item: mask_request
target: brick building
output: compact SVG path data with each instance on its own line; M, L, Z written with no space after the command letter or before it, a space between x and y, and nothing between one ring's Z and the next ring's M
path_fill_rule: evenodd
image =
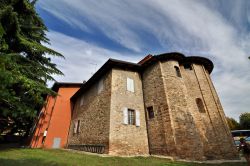
M224 113L217 94L209 74L213 71L213 63L208 59L201 57L186 57L182 54L178 53L167 53L153 56L149 55L137 64L118 60L110 59L71 97L72 109L72 116L68 139L68 148L115 155L145 155L150 154L172 156L178 158L182 158L194 160L219 159L235 159L238 155L232 139L230 131L227 125Z

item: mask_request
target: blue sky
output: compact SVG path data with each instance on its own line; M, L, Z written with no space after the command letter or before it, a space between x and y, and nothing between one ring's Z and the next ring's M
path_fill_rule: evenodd
M73 82L81 82L89 79L94 72L107 60L111 58L137 62L146 55L177 51L189 56L204 56L214 61L215 67L211 75L217 91L220 97L226 115L234 118L238 120L239 115L244 112L249 112L250 104L250 98L249 94L250 90L250 60L246 57L250 56L250 1L244 0L219 0L215 1L207 0L133 0L107 0L103 1L83 0L39 0L36 6L38 12L43 19L49 30L47 36L51 42L50 47L65 55L66 60L55 58L53 60L63 72L65 76L55 76L56 81Z

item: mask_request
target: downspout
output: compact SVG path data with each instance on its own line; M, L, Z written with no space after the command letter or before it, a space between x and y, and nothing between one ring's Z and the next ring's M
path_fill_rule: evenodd
M51 115L48 123L47 128L49 128L51 120L54 110L55 105L57 98L58 94L55 98L54 103L52 107Z
M40 117L42 116L41 114L37 120L37 123L35 124L37 129L39 123L40 121L42 125L43 124L44 118ZM48 95L46 99L47 103L46 101L46 106L43 107L45 108L42 114L44 114L45 115L47 111L47 107L49 103L49 97ZM36 137L34 142L34 146L36 149L38 142L38 138ZM31 142L31 144L34 137L35 136L37 135L35 135L36 131L36 128L35 130L32 137ZM42 127L39 127L37 133L38 131L38 135L37 136L39 136L40 132L40 131ZM40 111L39 115L41 113Z
M47 132L48 132L50 124L51 120L54 110L55 105L57 98L58 95L56 95L52 108L51 115L47 126L46 129L48 129ZM46 141L46 137L43 145L43 147Z

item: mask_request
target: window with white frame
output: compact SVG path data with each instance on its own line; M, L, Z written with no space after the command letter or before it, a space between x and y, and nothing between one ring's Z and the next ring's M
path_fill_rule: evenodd
M133 125L140 126L140 112L137 110L130 109L128 108L124 108L123 111L123 122L124 124Z
M127 78L127 90L131 92L134 92L134 80L130 78Z
M129 109L128 110L128 124L131 125L135 125L135 110Z
M98 83L98 88L97 86L98 90L98 94L102 92L104 88L103 83L103 79L101 79Z

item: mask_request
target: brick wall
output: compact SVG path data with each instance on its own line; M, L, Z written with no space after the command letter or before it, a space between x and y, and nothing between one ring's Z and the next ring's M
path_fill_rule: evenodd
M233 143L231 134L226 122L224 112L220 103L214 87L211 81L211 79L209 75L202 65L193 65L195 76L196 74L196 79L199 84L200 92L200 93L203 98L205 106L207 110L206 114L206 118L208 118L207 123L208 121L207 126L210 126L210 130L204 130L206 131L206 135L211 143L203 150L208 152L207 153L207 158L230 159L237 158L238 154L235 147ZM203 141L204 143L204 138Z
M144 99L146 107L153 106L155 114L155 117L151 119L147 118L149 143L149 146L151 154L160 154L173 156L179 158L200 160L209 159L228 159L237 158L237 153L232 141L229 129L226 123L224 113L209 75L202 65L192 64L192 70L186 69L176 61L172 60L161 62L157 62L146 69L143 74L143 81ZM197 106L196 98L201 98L205 108L205 113L200 112ZM181 77L176 76L175 66L179 67L181 73Z
M155 118L149 119L147 112L148 133L149 145L149 150L151 154L167 155L175 155L175 146L173 134L171 116L169 110L165 92L164 87L163 79L160 67L158 63L149 67L144 71L143 76L143 82L144 100L146 108L152 106L154 111ZM167 147L167 144L172 145Z
M111 71L105 75L98 81L86 91L77 100L74 107L69 134L68 145L82 144L87 145L105 145L105 152L103 153L108 153L109 143L109 136L110 112L111 78ZM78 122L80 119L80 132L75 134L73 133L74 127L74 123ZM98 84L100 80L103 80L103 89L98 95Z
M118 69L112 69L112 88L111 99L110 122L110 142L109 153L115 155L139 155L148 154L148 144L146 128L145 116L143 99L141 77L137 72L129 71ZM139 111L140 113L140 126L124 124L123 121L124 120L123 111L124 107ZM127 77L134 80L134 92L127 91Z
M189 97L187 93L187 89L184 83L183 78L183 73L177 61L168 61L160 63L164 83L165 93L166 93L169 106L169 111L171 112L172 126L174 137L177 157L183 158L194 159L201 159L202 155L202 149L196 147L201 147L200 137L192 115L188 105L188 99ZM175 70L175 66L180 68L181 72L181 77L178 77ZM172 146L173 145L168 144L168 146Z
M233 159L238 157L237 151L233 144L228 126L227 126L224 113L217 94L210 77L204 66L197 64L191 64L192 69L185 69L183 65L174 60L167 60L169 61L156 62L146 68L142 75L137 72L124 69L118 69L114 68L101 78L104 83L104 89L98 94L98 82L85 92L78 98L73 111L68 144L101 145L105 145L104 153L108 153L114 155L134 155L153 154L164 155L194 160L217 159ZM132 109L140 113L140 126L124 124L124 108ZM135 91L131 92L127 90L127 78L134 80L134 87ZM73 134L74 123L80 120L80 133ZM154 117L150 119L147 110L148 107L153 107ZM204 108L203 112L198 108L196 100L198 97ZM181 77L177 76L175 67L180 68Z

